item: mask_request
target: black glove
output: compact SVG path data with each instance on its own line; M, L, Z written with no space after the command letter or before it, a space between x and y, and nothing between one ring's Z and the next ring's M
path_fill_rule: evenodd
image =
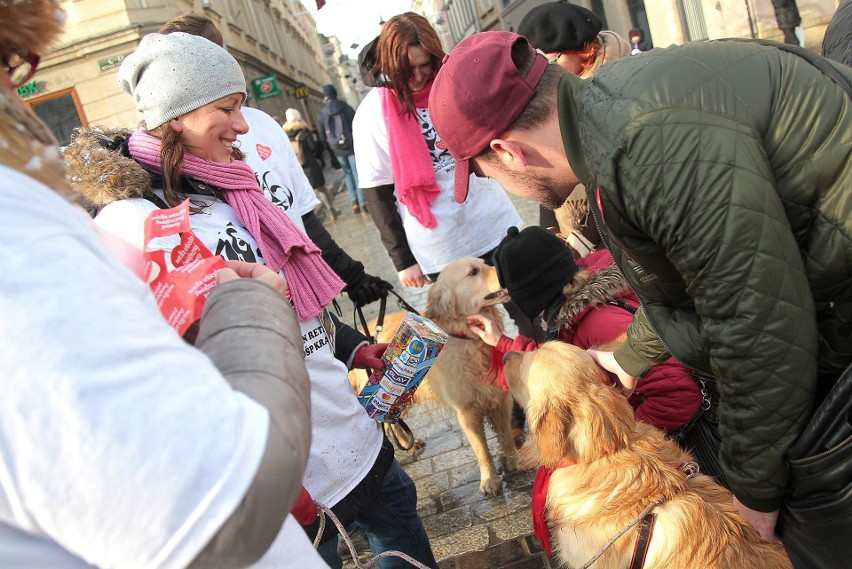
M388 293L393 287L390 283L378 277L364 273L360 277L349 283L345 289L349 297L356 306L363 306L383 298L387 297Z

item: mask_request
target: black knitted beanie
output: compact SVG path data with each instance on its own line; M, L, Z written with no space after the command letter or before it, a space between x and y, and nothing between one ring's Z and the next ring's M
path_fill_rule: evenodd
M515 226L508 228L507 235L496 248L493 259L500 285L506 288L512 300L531 321L560 296L563 288L579 270L566 243L546 229L536 226L528 227L521 231Z
M536 7L526 14L519 25L517 31L520 35L525 36L533 47L547 53L554 53L579 49L585 44L595 38L602 29L602 20L589 10L580 6L559 2L549 2Z

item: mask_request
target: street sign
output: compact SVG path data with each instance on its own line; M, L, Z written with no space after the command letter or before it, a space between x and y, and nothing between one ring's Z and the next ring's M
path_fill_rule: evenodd
M276 77L273 75L269 75L252 80L252 87L254 95L258 99L265 99L278 96L280 93Z
M98 60L98 64L100 72L102 73L119 67L128 54L123 54L104 59Z
M295 90L295 97L298 99L306 99L308 96L308 91L306 87L304 86L298 86Z

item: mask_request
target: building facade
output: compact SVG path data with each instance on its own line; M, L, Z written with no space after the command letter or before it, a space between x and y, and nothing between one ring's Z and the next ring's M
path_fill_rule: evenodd
M310 122L322 106L321 86L329 80L313 18L298 0L70 0L61 3L67 14L65 31L57 47L49 54L44 54L41 66L31 82L18 89L26 102L52 130L61 144L66 144L73 128L98 124L113 127L137 128L142 118L134 109L133 99L118 87L116 75L122 60L134 50L144 35L157 31L162 24L176 16L188 13L204 14L215 22L223 35L225 46L243 68L250 96L247 104L283 119L285 108L300 108Z
M759 38L783 41L783 35L777 26L772 0L572 0L572 4L581 5L593 11L603 20L605 29L610 29L627 38L630 28L641 28L646 38L657 47L688 42L729 37ZM445 51L472 33L489 30L516 30L522 19L532 9L544 3L548 0L420 0L417 10L432 21L437 30L447 29ZM805 47L819 52L825 29L838 4L838 0L797 0L804 33Z
M323 49L324 61L329 74L338 91L338 98L344 101L355 109L369 90L363 82L357 61L350 59L344 52L337 37L333 36L327 37L319 34L320 43Z

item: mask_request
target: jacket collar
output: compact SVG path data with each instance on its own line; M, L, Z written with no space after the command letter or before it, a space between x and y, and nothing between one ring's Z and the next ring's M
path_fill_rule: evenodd
M585 156L580 140L581 136L581 101L583 93L589 81L566 72L560 80L558 89L557 104L560 130L567 158L572 169L581 181L588 186L589 175Z
M575 276L574 283L579 283L579 289L564 297L561 306L548 314L548 329L553 330L572 330L581 316L594 307L605 303L609 300L623 296L630 291L629 285L617 266L611 265L595 271L583 270Z

